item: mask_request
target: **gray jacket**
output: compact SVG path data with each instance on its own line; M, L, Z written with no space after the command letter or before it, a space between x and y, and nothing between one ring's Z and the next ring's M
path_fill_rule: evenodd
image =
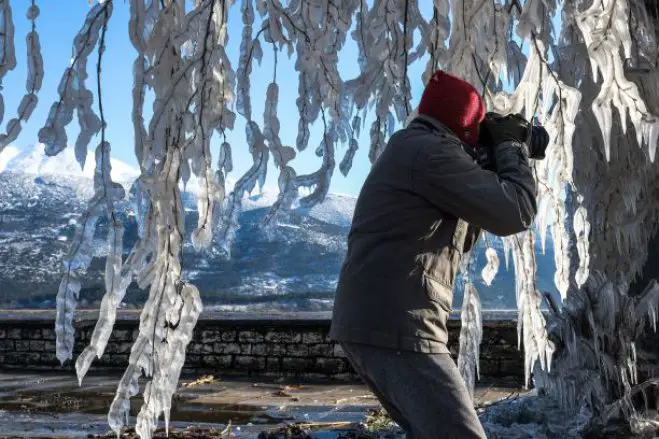
M452 308L452 290L462 255L471 249L483 229L500 236L515 234L531 227L536 213L535 184L530 167L518 144L512 142L499 145L494 152L497 172L482 169L475 161L468 146L462 144L456 136L439 122L429 117L419 116L405 128L396 132L368 175L358 198L349 235L347 255L341 269L336 294L330 336L333 340L367 344L401 350L435 353L448 353L446 323Z

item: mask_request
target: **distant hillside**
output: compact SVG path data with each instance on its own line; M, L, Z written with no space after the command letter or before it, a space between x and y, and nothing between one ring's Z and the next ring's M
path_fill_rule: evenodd
M276 191L267 190L245 200L243 212L239 219L240 227L231 260L226 261L213 248L197 254L188 242L185 249L185 275L199 287L207 307L226 309L279 309L330 310L340 264L346 252L346 239L356 199L347 195L330 194L324 203L307 211L296 210L288 222L277 226L274 240L267 240L260 231L259 222L277 195ZM43 308L53 307L60 276L61 260L67 251L77 219L92 193L93 154L89 154L85 169L81 171L70 148L52 159L45 156L41 144L25 150L9 147L0 155L0 307ZM479 287L484 306L488 308L515 308L515 298L512 266L507 272L504 265L491 288ZM81 293L83 304L92 305L102 297L105 242L103 232L106 225L102 223L98 234L97 257L90 268ZM539 288L553 291L553 256L549 247L547 256L539 255ZM191 181L184 196L186 215L186 232L189 236L197 221L196 202L194 198L195 182ZM125 185L127 191L138 174L136 170L118 160L112 160L113 178ZM122 215L127 228L125 240L126 253L137 237L135 218ZM142 304L146 293L132 285L126 297L127 307ZM479 246L479 266L485 265L482 242ZM461 292L457 290L454 305L460 306ZM128 211L129 199L119 210ZM495 239L490 244L498 246L501 240Z

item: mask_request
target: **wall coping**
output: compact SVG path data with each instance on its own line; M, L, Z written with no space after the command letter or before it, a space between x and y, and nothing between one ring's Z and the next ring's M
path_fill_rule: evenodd
M331 311L267 312L223 311L205 311L200 315L198 323L212 323L218 325L238 325L242 324L257 325L275 325L298 326L323 324L329 324L331 317ZM55 310L16 310L0 309L0 323L42 324L47 321L54 322L56 315ZM517 321L517 310L487 310L482 313L484 321L496 322ZM99 314L98 310L77 310L75 316L75 322L79 324L87 324L96 322ZM115 321L120 322L138 322L141 310L119 310ZM459 324L460 318L460 311L452 311L449 324Z

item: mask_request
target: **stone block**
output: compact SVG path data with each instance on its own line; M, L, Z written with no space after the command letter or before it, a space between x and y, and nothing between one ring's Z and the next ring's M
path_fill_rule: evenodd
M313 370L316 372L322 373L326 375L333 375L348 372L348 367L347 360L340 358L315 358L314 363Z
M242 343L259 343L264 341L264 335L258 332L254 331L240 331L238 334L238 341Z
M280 343L282 340L282 333L276 330L268 330L265 335L264 338L266 342L271 343Z
M487 359L480 358L479 363L479 369L481 376L496 376L499 372L500 369L499 360L491 358Z
M206 355L201 358L201 362L202 366L225 369L229 369L232 367L233 357L232 355Z
M215 343L213 351L217 354L240 354L241 350L240 345L236 343Z
M15 351L15 340L9 339L0 339L0 352L6 352Z
M341 347L338 343L334 345L333 354L334 357L346 357L346 355L342 348Z
M113 331L112 338L116 341L131 341L132 339L132 330L128 329L116 329Z
M22 338L21 329L19 328L14 328L7 331L7 338L8 338L16 340L21 340Z
M43 352L45 347L45 341L41 340L31 340L29 343L30 351L35 352Z
M78 353L83 351L88 345L89 344L88 341L80 339L78 339L75 341L74 348L74 352L76 352Z
M41 339L42 333L41 328L23 328L21 332L22 337L21 338L25 340L30 340Z
M286 345L279 343L271 343L273 344L268 344L266 348L267 354L267 355L276 356L284 356L286 353Z
M24 364L24 354L13 351L14 352L6 352L3 357L4 357L3 365L20 365Z
M237 331L233 330L223 330L221 333L221 340L225 342L232 342L236 341L237 337Z
M25 352L29 351L30 347L29 344L29 340L16 340L15 343L15 348L17 352Z
M41 362L41 353L39 352L30 352L24 355L25 363L29 365L39 365Z
M249 343L241 343L239 344L240 348L240 354L243 355L251 355L252 349L252 345Z
M46 340L44 343L44 352L49 353L53 353L53 355L55 354L56 350L56 342L54 341Z
M240 355L234 358L234 364L236 369L243 370L265 370L266 366L266 359L263 357L248 356Z
M195 341L191 341L189 345L187 347L186 352L188 355L193 354L201 354L202 352L202 346L208 346Z
M286 332L281 332L281 341L282 343L291 344L301 343L302 341L302 335L300 332L294 331L284 331Z
M309 370L313 364L313 360L309 358L299 357L285 357L281 359L281 367L282 371L288 372L292 372L301 373Z
M42 338L45 340L56 340L56 335L54 329L46 328L42 328L41 330L42 334Z
M130 354L133 345L133 341L125 341L120 343L116 343L116 353L123 354Z
M286 351L287 355L297 357L307 357L309 353L309 349L308 345L300 344L293 344L287 346Z
M516 377L520 380L523 380L524 374L524 364L520 355L519 360L503 359L499 360L499 370L496 376L503 377Z
M267 347L269 346L264 343L258 343L251 345L251 353L252 355L261 356L266 356L267 354Z
M118 343L114 342L108 342L104 351L107 354L112 354L117 353L118 349Z
M112 366L119 367L126 367L128 364L129 356L124 354L113 354L108 356L108 364ZM101 357L105 359L105 356Z
M317 344L309 346L309 355L315 357L333 357L334 347L332 344Z
M194 354L190 354L188 353L185 360L184 367L189 366L193 367L197 366L201 363L202 355Z
M4 328L0 328L0 339L5 339L7 334L6 333L6 329Z
M221 341L221 334L219 331L215 330L202 330L200 340L202 344L213 343Z
M306 332L302 334L302 342L306 344L315 344L322 343L324 339L323 333L319 331L315 331L311 332Z
M56 357L55 353L54 352L52 353L42 353L40 359L41 364L46 365L44 366L58 367L62 367L60 362ZM70 360L69 363L73 363ZM71 365L72 364L67 365L70 367Z
M281 362L279 358L274 358L270 357L266 359L266 370L269 371L273 372L277 372L281 370Z
M214 345L210 343L205 344L197 342L191 342L187 348L187 352L191 354L196 354L200 355L205 354L210 354L214 352Z

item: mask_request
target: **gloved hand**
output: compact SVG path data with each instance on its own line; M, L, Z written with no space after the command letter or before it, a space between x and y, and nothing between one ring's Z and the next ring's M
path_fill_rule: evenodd
M533 159L540 160L545 159L545 152L548 146L550 140L548 132L541 126L536 125L532 127L532 133L529 148L529 157Z
M527 145L528 150L528 143L531 138L532 130L532 125L519 114L511 114L504 116L491 112L486 114L484 119L480 126L479 139L479 144L484 147L495 147L504 142L512 141Z

